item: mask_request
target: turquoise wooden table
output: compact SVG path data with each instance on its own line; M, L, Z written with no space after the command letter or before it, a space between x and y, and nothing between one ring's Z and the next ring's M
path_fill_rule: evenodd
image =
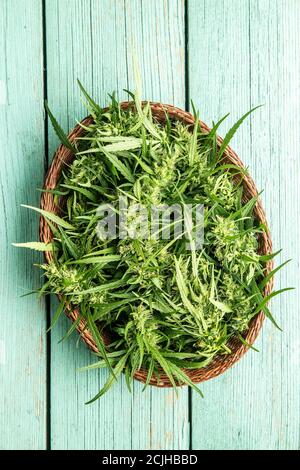
M210 123L231 111L230 118L220 131L221 135L240 116L255 105L264 104L243 126L233 142L233 146L250 170L258 186L266 189L262 196L271 227L275 248L283 247L282 260L294 258L276 279L276 287L299 286L300 197L299 190L300 98L300 0L93 0L0 0L0 107L1 177L0 284L1 294L0 363L0 449L300 449L300 340L299 289L275 299L272 305L274 314L283 329L282 334L266 321L257 344L260 353L250 351L237 365L222 376L201 386L206 398L200 398L186 389L181 390L178 397L171 391L152 388L143 393L140 383L135 383L132 396L127 390L123 380L108 394L91 406L84 405L85 400L96 393L106 377L106 372L82 373L77 369L91 361L90 351L74 337L68 342L58 344L68 325L64 319L49 336L45 332L54 301L49 305L33 296L20 297L41 284L40 273L31 266L42 259L34 254L11 247L11 242L37 239L38 218L20 207L21 203L37 205L44 174L58 142L45 118L43 104L45 97L66 131L85 115L76 81L78 76L103 106L107 101L107 93L116 90L121 99L126 96L122 88L134 89L132 56L137 57L142 73L144 98L188 108L190 97L194 100L203 120Z

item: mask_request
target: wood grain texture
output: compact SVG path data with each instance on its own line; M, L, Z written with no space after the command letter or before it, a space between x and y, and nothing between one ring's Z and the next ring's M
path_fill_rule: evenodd
M21 203L37 205L39 194L35 189L42 186L44 163L44 125L43 100L45 91L51 108L66 131L85 115L76 81L78 77L102 105L107 104L107 93L115 89L122 100L127 98L123 88L134 89L133 54L137 57L142 73L144 97L185 107L185 81L189 80L188 93L200 111L201 118L208 123L232 112L219 131L221 135L247 110L259 104L265 104L247 120L233 140L232 145L249 168L259 188L264 188L263 198L272 232L275 249L282 247L281 261L293 257L291 264L276 277L276 288L295 285L297 290L272 301L272 311L284 330L281 334L267 320L256 345L261 352L251 351L232 369L222 376L202 385L204 400L192 393L192 448L197 449L300 449L300 362L299 271L300 207L299 178L300 110L300 33L300 0L188 0L188 77L185 76L185 55L184 0L45 0L47 75L47 90L43 90L43 2L39 0L0 0L0 140L2 145L0 177L1 218L0 241L0 294L1 316L0 349L0 449L46 449L46 412L51 411L50 445L55 449L188 449L190 435L188 392L184 388L177 399L173 391L152 388L142 393L142 385L135 382L130 396L123 379L102 399L90 406L83 405L104 383L107 372L79 373L78 368L92 362L93 357L75 334L68 342L56 344L70 325L64 318L51 334L50 402L46 403L45 303L34 296L19 298L22 294L38 287L41 281L39 271L31 266L42 259L32 252L11 247L11 242L35 240L38 234L37 216L20 207ZM58 142L49 125L49 154L51 158Z
M42 33L42 15L41 2L37 0L15 1L1 1L0 28L0 122L1 160L0 183L1 197L0 214L1 221L0 240L0 292L1 316L0 349L0 449L44 449L46 444L46 377L45 332L46 321L44 301L38 302L35 296L19 297L25 293L37 288L40 284L40 274L38 269L32 270L32 263L40 262L41 258L32 252L12 247L10 243L38 239L38 218L27 210L20 207L21 203L34 205L38 203L39 194L35 189L42 186L44 167L43 68Z
M299 78L300 74L299 39L300 3L296 0L279 0L275 2L266 0L221 0L213 2L209 0L189 0L189 94L199 106L204 120L216 120L231 110L232 121L256 104L265 104L256 112L233 140L233 146L248 166L258 186L266 189L262 196L270 223L275 249L283 247L282 260L293 258L292 263L276 277L276 288L299 285L299 230L300 226L299 195L299 164L300 122ZM299 289L289 295L285 294L272 302L272 311L284 330L282 334L266 321L261 335L256 345L260 353L251 351L231 370L219 378L202 385L206 399L200 401L193 394L192 407L192 444L194 449L300 449L299 421L300 395ZM221 135L230 124L229 120L221 129Z
M185 92L184 61L184 3L179 0L162 1L118 0L85 1L81 0L47 0L46 4L48 101L55 114L65 129L73 128L76 119L81 119L85 114L81 105L76 79L80 78L87 88L102 105L108 102L107 93L116 90L121 99L127 98L122 88L134 89L133 54L137 57L142 73L144 97L184 106ZM189 439L188 412L188 390L181 390L177 399L173 391L167 390L150 389L142 393L142 386L135 382L132 395L127 391L124 380L114 386L110 393L91 406L85 406L84 402L96 393L105 380L106 372L78 373L78 367L92 362L92 356L82 343L76 350L76 335L68 343L56 344L67 329L66 319L53 332L51 338L51 448L59 449L183 449L188 447ZM50 129L49 149L52 154L58 142Z

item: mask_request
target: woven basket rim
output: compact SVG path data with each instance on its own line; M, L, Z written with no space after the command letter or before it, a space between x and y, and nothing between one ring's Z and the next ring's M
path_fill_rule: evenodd
M195 384L208 380L221 374L236 363L248 350L249 346L241 342L238 338L234 338L230 344L232 354L216 356L208 366L200 369L182 369ZM54 189L65 164L72 162L74 156L68 148L61 144L57 149L45 178L44 189ZM178 120L192 126L194 125L194 118L192 114L174 106L161 103L144 101L142 105L150 104L153 116L164 124L166 112L171 120ZM260 235L260 254L272 254L272 241L263 207L259 197L254 208L255 217L267 227L267 231ZM248 345L252 345L258 335L264 320L264 312L260 312L251 320L249 328L243 336ZM99 352L96 344L84 320L81 320L76 328L82 339L93 352ZM243 184L245 200L258 195L257 187L248 172L243 178ZM44 192L41 197L41 208L59 214L59 207L55 205L53 194ZM93 122L93 118L88 116L75 126L68 136L71 142L84 133L83 125L88 125ZM40 217L40 240L46 243L50 242L53 237L51 230L45 219ZM223 159L244 169L244 164L230 146L226 147ZM168 377L162 372L158 378L155 374L150 380L150 385L161 387L171 387L172 385ZM72 308L66 304L65 313L74 323L80 313L78 308ZM146 382L148 371L144 369L140 369L134 374L134 378L144 383ZM264 296L271 294L273 287L273 277L266 285L264 289ZM120 103L123 110L134 106L132 100ZM266 264L266 276L273 268L273 260L269 260ZM199 121L202 130L206 133L211 130L204 122ZM53 256L51 252L45 252L46 262L50 262ZM216 145L221 146L223 139L218 135ZM104 334L103 339L107 345L110 341Z

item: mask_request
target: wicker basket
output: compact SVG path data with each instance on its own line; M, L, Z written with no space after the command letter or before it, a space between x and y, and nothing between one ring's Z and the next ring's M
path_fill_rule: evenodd
M249 348L237 338L233 338L228 345L233 353L216 356L212 362L204 368L193 370L184 370L194 383L199 383L220 375L240 359ZM45 189L55 189L65 163L70 164L75 157L70 150L63 145L59 145L45 180ZM173 106L156 103L150 103L153 116L161 123L165 124L165 112L171 120L179 120L193 127L194 119L191 114ZM247 343L251 345L259 334L265 315L261 311L251 320L249 328L244 337ZM99 352L90 332L86 327L85 320L81 320L76 328L83 340L92 351ZM257 195L257 189L251 177L247 174L243 180L243 198L244 202ZM58 214L61 209L55 205L53 194L44 192L41 199L41 208ZM260 234L259 247L260 254L268 254L272 252L272 244L269 232ZM46 243L51 242L53 235L45 219L41 216L40 223L40 240ZM167 376L162 372L159 377L153 375L150 381L151 386L168 387L172 386ZM224 161L243 167L243 163L231 148L227 147L224 156ZM258 221L267 226L264 210L259 199L254 210L254 214ZM79 310L66 305L65 313L73 322L78 318ZM74 141L85 132L78 124L69 135L70 141ZM141 369L135 373L134 377L141 382L146 382L147 370ZM273 285L272 279L265 285L264 295L268 295L272 291ZM273 261L268 261L266 268L267 274L273 269ZM81 122L87 126L92 123L93 119L88 117ZM200 121L201 128L205 133L210 130L206 124ZM123 102L120 106L124 109L132 106L132 102ZM109 337L104 331L103 338L105 343L109 344ZM52 253L46 251L46 261L51 261ZM218 146L222 145L222 140L219 136L217 140Z

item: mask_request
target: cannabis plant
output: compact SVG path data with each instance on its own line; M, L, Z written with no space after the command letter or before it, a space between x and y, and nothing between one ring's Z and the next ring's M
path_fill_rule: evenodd
M73 163L65 166L58 185L52 192L57 203L63 199L60 216L35 208L49 222L53 235L51 244L35 243L20 244L31 248L53 252L53 261L41 266L46 282L40 290L42 294L59 294L61 301L53 317L51 328L56 323L66 304L79 308L80 316L66 336L74 330L80 319L84 319L99 350L97 362L86 368L108 367L111 373L104 387L90 402L100 397L124 371L129 389L136 371L142 368L148 371L146 387L153 375L165 373L174 387L185 382L201 394L184 370L205 367L218 355L230 354L229 340L237 336L242 342L251 320L261 309L271 321L276 324L267 306L268 297L264 297L264 287L273 274L265 278L266 262L275 255L261 256L258 251L258 238L267 227L258 223L253 212L257 198L242 203L244 169L224 163L224 152L231 138L248 113L228 132L221 147L217 145L216 135L220 120L208 134L201 130L196 112L194 129L179 121L172 121L167 117L164 126L153 117L149 105L142 106L138 96L131 94L134 105L123 110L113 94L108 109L103 109L94 102L80 84L93 122L84 128L84 136L71 144L48 108L49 117L60 139L74 154ZM135 222L136 212L129 209L137 205L145 207L149 214L150 207L193 205L203 205L203 243L200 249L195 246L194 232L188 223L182 236L162 237L159 226L155 234L131 236L130 231L123 237L114 236L108 237L98 228L103 216L99 212L99 206L114 208L116 225L119 229L121 215L116 209L121 196L128 202L126 215ZM104 330L109 333L111 344L105 345L101 336ZM175 217L168 222L170 231L175 232Z

